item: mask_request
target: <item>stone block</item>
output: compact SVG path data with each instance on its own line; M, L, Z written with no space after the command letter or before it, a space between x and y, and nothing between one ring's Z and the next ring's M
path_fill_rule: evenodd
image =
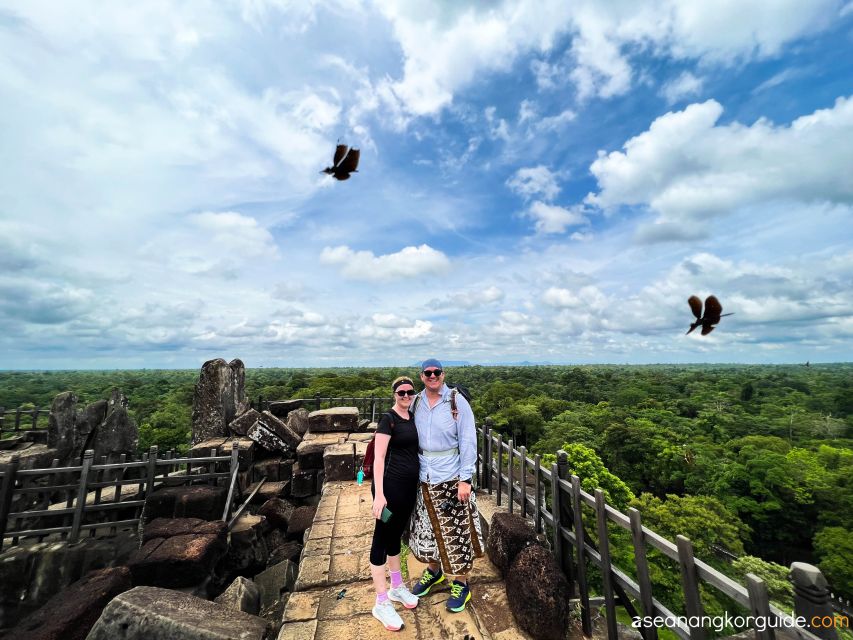
M269 527L265 517L260 515L242 514L237 520L230 531L230 541L227 554L221 566L225 575L244 574L252 574L263 569L269 561L269 549L266 543L266 533Z
M278 471L279 477L278 479L282 481L286 480L290 480L292 477L292 472L294 464L294 460L287 459L289 460L281 460Z
M258 511L258 514L265 516L272 526L282 529L287 529L289 520L294 512L295 507L290 503L280 498L271 498L264 503Z
M267 637L268 623L261 618L183 593L166 589L145 586L135 588L119 595L110 602L88 636L88 640L171 640L179 638L183 640L262 640Z
M287 417L287 422L288 427L301 436L304 436L308 430L309 424L309 413L305 408L300 408L290 412Z
M282 498L290 495L291 489L291 483L288 481L272 482L266 481L263 484L255 495L252 500L252 504L261 505L273 498ZM247 488L249 494L255 489L258 483L254 483Z
M132 588L130 572L127 567L118 567L93 571L57 594L36 612L26 618L11 631L7 637L31 640L83 640L92 628L111 599L119 594Z
M261 416L260 412L259 412L253 408L250 408L238 416L229 423L228 427L230 432L237 435L246 436L248 431Z
M238 467L241 472L246 472L250 470L254 462L256 451L256 443L250 437L230 437L225 440L219 450L219 455L230 455L232 451L233 445L236 441L238 448ZM229 465L229 463L221 463L219 464Z
M286 453L289 449L288 445L267 427L262 422L258 421L249 429L248 437L255 441L264 449L268 451L280 453Z
M354 479L355 475L354 465L355 451L354 443L347 443L330 445L324 451L323 457L325 476L326 481L346 481Z
M130 569L134 584L172 588L188 587L199 584L210 576L214 567L227 551L227 544L223 535L201 535L193 534L162 538L151 539L132 555L127 564Z
M271 606L281 599L283 593L293 591L297 573L297 565L288 560L286 560L268 568L255 576L254 581L260 593L261 610Z
M517 514L511 514L504 512L499 512L493 516L489 530L486 546L486 550L491 560L505 577L512 562L520 551L537 542L537 536L534 528L526 519Z
M373 439L374 435L373 433L355 433L349 434L347 438L347 442L352 442L367 443Z
M537 639L550 640L564 640L566 630L569 626L569 585L551 552L539 545L532 545L520 551L510 566L506 579L506 591L511 610L519 626Z
M298 446L302 439L302 436L290 428L286 423L266 410L259 419L259 421L281 439L291 450L295 450Z
M183 535L226 535L227 524L220 520L207 521L197 518L156 518L143 527L142 544L154 538L168 538Z
M226 440L226 437L213 437L197 443L192 446L189 452L189 457L195 458L208 457L211 455L211 450L213 450L213 455L221 455L222 447Z
M222 518L228 490L224 487L201 485L193 486L169 487L162 488L154 492L146 500L142 517L143 526L157 518L199 518L203 520L214 520Z
M303 549L303 545L296 541L288 541L276 547L271 551L268 566L280 563L286 560L290 560L298 565L301 554Z
M213 601L229 609L236 611L241 611L253 615L257 615L260 611L260 592L256 584L242 576L238 576L226 590Z
M308 430L315 433L340 431L353 432L358 430L359 414L358 408L354 407L336 407L312 412L308 415L309 423Z
M355 442L354 463L354 468L357 470L363 466L364 459L367 449L368 443L364 442Z
M317 470L315 489L315 493L318 497L322 493L323 487L325 480L325 470Z
M276 481L290 479L280 477L280 469L283 458L279 456L256 461L253 466L253 481L258 481L265 477L269 481Z
M357 431L362 433L366 433L371 421L370 419L365 418L358 421Z
M331 445L345 442L348 434L344 432L329 432L331 433L307 434L296 450L297 458L300 469L323 469L323 455L326 448Z
M296 400L278 401L270 402L268 405L268 411L280 419L286 419L291 412L302 407L302 400Z
M237 416L245 412L248 406L244 388L245 370L242 361L236 359L227 364L222 358L205 362L202 366L198 382L195 386L193 395L192 426L193 443L197 443L213 437L224 437L228 435L227 425Z
M291 482L291 496L298 498L306 498L316 493L316 469L309 469L303 470L295 465Z
M298 540L302 539L304 532L311 527L316 511L316 507L303 506L295 509L290 517L287 529L287 538L294 540Z

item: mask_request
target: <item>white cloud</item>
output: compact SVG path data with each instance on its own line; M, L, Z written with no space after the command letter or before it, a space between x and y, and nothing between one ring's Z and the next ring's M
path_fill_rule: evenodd
M418 247L409 246L396 253L377 256L369 251L354 251L347 246L329 247L324 248L320 256L320 262L328 265L341 266L341 272L344 276L355 280L380 281L446 273L450 267L450 262L445 254L425 244Z
M741 61L776 56L785 44L829 26L841 5L839 0L760 0L746 5L736 2L714 3L648 0L625 3L606 3L590 0L568 3L561 0L545 0L535 3L516 0L476 7L469 4L422 3L411 0L385 0L377 6L390 22L404 56L404 75L391 86L410 114L435 114L452 102L454 94L485 73L508 70L516 57L527 52L548 52L560 36L572 34L571 54L573 66L570 72L581 100L596 95L606 98L627 92L635 74L625 50L645 50L661 56L727 65ZM539 88L552 88L556 83L556 66L541 60L532 64Z
M684 71L682 74L666 83L660 91L670 105L675 103L685 98L697 95L702 89L704 81L700 78L688 71Z
M715 100L690 105L682 111L668 113L656 119L647 131L627 141L622 152L601 153L590 169L598 180L600 191L587 197L587 202L606 209L623 205L646 205L668 223L703 219L759 202L781 201L853 203L853 183L850 179L849 167L853 166L853 147L846 142L853 137L853 98L839 98L833 106L796 119L788 126L775 126L763 118L749 127L738 123L717 125L723 109ZM673 232L676 227L668 226L656 230Z
M568 208L550 204L540 201L534 201L524 214L535 220L535 227L537 232L543 234L550 234L563 233L568 227L588 224L588 220L583 213L583 207L579 205Z
M501 288L494 285L490 285L479 288L470 289L454 293L443 299L434 299L429 303L429 307L434 310L439 309L445 312L450 312L457 309L465 310L478 309L501 302L505 299L505 293Z
M543 165L532 167L520 168L506 183L510 189L527 200L536 197L540 198L546 201L552 201L561 191L556 179L556 175Z

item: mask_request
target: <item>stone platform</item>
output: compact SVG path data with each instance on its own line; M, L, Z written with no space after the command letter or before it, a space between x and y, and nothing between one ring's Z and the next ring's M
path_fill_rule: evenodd
M410 640L530 640L530 636L517 628L506 599L505 586L496 567L485 557L477 560L470 579L472 598L464 612L451 614L444 608L450 589L444 583L424 598L413 611L397 605L405 626L397 633L387 632L370 612L376 598L370 578L369 553L373 529L370 484L360 486L353 482L327 482L304 551L296 584L286 606L278 640L318 640L332 638L351 640L367 640L391 637ZM409 583L420 574L425 566L410 556L408 560ZM492 512L484 495L484 512Z

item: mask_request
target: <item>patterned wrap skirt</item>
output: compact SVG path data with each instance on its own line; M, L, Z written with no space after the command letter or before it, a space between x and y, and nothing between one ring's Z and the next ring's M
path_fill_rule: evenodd
M420 483L414 510L411 517L409 529L409 545L411 552L421 563L438 562L446 575L465 576L472 570L474 558L482 557L484 548L479 515L473 490L468 503L459 502L457 495L457 480L451 480L435 485Z

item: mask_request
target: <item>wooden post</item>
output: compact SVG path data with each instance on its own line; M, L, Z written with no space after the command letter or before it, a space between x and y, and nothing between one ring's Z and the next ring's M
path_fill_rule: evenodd
M216 463L213 461L209 461L207 467L207 473L211 474L216 472ZM210 448L209 455L211 458L217 456L218 452L216 448ZM208 478L208 485L215 485L217 478Z
M499 432L497 443L497 458L496 462L497 478L497 489L496 504L499 508L501 505L502 477L502 447L503 434Z
M628 511L631 529L637 578L640 594L640 600L643 616L654 616L653 595L647 558L644 535L642 531L641 514L637 509L630 507ZM639 629L645 640L658 640L657 628L653 625L642 625Z
M751 613L755 619L763 619L765 623L765 629L762 631L757 628L754 630L756 640L774 640L775 636L774 627L776 621L774 616L770 610L769 595L765 582L755 575L751 573L746 573L746 583L749 599Z
M156 464L158 453L158 445L152 445L149 450L146 469L147 474L145 492L145 499L147 500L153 492L156 477Z
M542 533L543 530L541 510L542 506L542 495L541 470L541 458L539 454L536 454L534 458L534 475L535 497L535 518L534 518L536 533Z
M3 429L5 422L5 407L1 406L0 407L0 434L2 434Z
M31 429L34 430L37 428L37 423L40 412L40 410L37 406L33 411L32 416Z
M0 552L3 548L4 535L7 527L8 514L10 513L14 492L16 477L20 463L20 456L16 454L12 456L10 462L5 466L2 484L0 487Z
M511 515L514 510L514 494L513 471L514 443L514 438L510 438L508 445L508 467L507 471L508 481L508 511Z
M681 571L683 593L685 598L685 607L688 618L694 616L699 617L703 616L693 549L691 541L683 535L676 535L676 541ZM704 628L700 625L689 625L689 632L691 640L704 640L706 634Z
M580 478L576 475L571 475L572 504L574 512L574 529L576 541L576 571L578 587L580 592L582 625L584 633L589 638L592 634L592 628L588 586L586 578L585 550L584 545L585 540L582 517L582 510Z
M100 484L103 480L107 470L102 469L95 472L94 475L96 483ZM93 504L97 505L101 503L102 487L99 486L95 488L95 496ZM106 455L102 455L100 461L99 465L106 465L108 459ZM89 537L95 537L97 532L96 527L89 530Z
M561 567L568 581L570 589L570 597L574 597L575 593L575 584L572 553L564 553ZM575 522L571 500L561 498L560 502L561 516L561 522L565 523L568 527L573 527ZM557 455L557 461L558 475L561 480L570 480L568 460L568 454L563 450L558 450Z
M15 413L15 424L14 429L16 433L20 430L21 411L20 407L17 407Z
M239 447L238 443L235 439L232 444L229 479L229 488L222 520L228 522L231 505L235 488L235 481L239 466Z
M601 559L601 570L605 602L607 631L609 640L618 640L615 601L613 589L613 581L611 559L609 548L609 540L607 524L606 505L603 491L597 487L595 494L598 539L599 543L599 551Z
M520 502L520 510L522 517L526 518L527 514L527 504L526 481L527 474L526 469L527 453L526 446L521 446L520 451L520 456L521 460L520 467L520 485L521 489Z
M123 484L120 484L124 477L125 470L126 454L121 454L119 461L122 466L116 471L115 476L113 503L117 503L121 502ZM114 509L111 518L114 523L118 518L118 509ZM117 530L116 527L110 527L110 535L114 536Z
M485 421L484 430L484 482L490 495L492 494L492 434L493 422L492 418L487 417Z
M82 523L86 502L88 478L89 472L93 462L94 450L86 450L84 453L78 488L75 510L73 516L72 527L68 539L69 546L75 544L79 541L80 527Z
M552 500L551 513L553 520L553 545L555 558L559 566L562 566L562 559L564 552L561 531L562 524L561 519L561 511L560 507L561 497L559 487L559 477L557 463L552 463L551 472L551 494Z
M321 406L320 394L318 393L319 394L315 394L315 410L320 410Z

